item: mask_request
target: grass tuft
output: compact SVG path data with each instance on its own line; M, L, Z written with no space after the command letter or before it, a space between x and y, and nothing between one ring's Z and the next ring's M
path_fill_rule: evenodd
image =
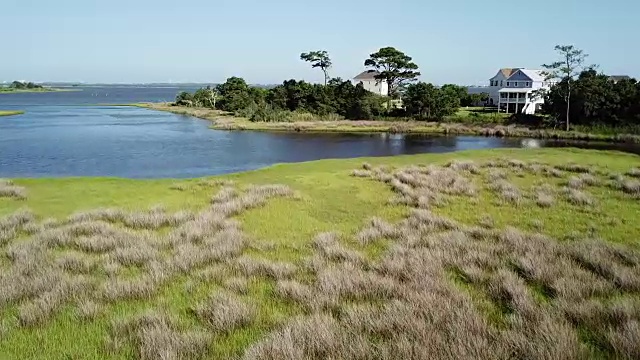
M223 293L217 292L210 295L208 299L193 309L198 318L202 322L213 331L217 333L226 333L238 328L246 326L252 323L256 316L256 310L251 306L247 304L238 297L228 293Z

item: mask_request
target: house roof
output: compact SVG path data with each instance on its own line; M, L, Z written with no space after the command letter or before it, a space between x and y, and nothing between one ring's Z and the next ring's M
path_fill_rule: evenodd
M501 74L503 78L504 76L504 79L508 79L512 74L516 72L519 68L501 68L498 72L492 79L494 79L500 76Z
M354 76L354 80L375 80L375 76L379 75L381 73L375 70L367 70L365 71L364 71L355 77Z
M546 78L542 70L526 69L517 69L531 79L533 81L545 81Z
M625 80L630 80L631 78L630 76L626 75L613 75L608 77L610 78L609 79L616 82L618 81Z
M500 72L507 78L509 77L519 69L517 68L503 68L498 72Z

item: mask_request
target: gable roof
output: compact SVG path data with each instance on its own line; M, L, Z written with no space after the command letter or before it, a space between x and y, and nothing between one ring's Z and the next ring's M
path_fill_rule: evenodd
M503 68L499 70L507 79L509 77L519 69L517 68Z
M513 73L512 73L510 77L516 74L518 71L525 75L533 81L536 82L540 82L545 81L545 76L542 70L526 69L515 69L517 70Z
M498 72L492 79L494 79L497 77L501 75L506 79L507 79L514 73L519 69L517 68L501 68Z
M365 71L364 71L355 77L354 76L354 80L376 80L375 77L376 76L380 74L381 73L375 70L367 70Z
M631 78L630 76L626 75L611 75L613 76L609 76L609 80L616 82L624 80L630 80Z

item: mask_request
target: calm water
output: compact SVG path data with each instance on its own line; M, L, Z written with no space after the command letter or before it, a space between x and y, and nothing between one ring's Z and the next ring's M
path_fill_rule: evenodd
M109 88L86 88L82 92L0 95L0 109L19 109L27 111L25 115L0 118L0 177L113 176L134 178L195 177L254 169L277 163L306 161L327 158L345 158L367 156L381 156L476 149L511 147L573 146L585 144L554 142L544 142L528 139L507 139L461 136L449 137L412 136L380 134L370 135L277 133L216 131L208 129L208 122L189 117L135 108L90 105L101 103L125 103L147 101L170 101L181 88ZM610 148L640 153L640 148L625 148L614 145L587 145L591 148Z

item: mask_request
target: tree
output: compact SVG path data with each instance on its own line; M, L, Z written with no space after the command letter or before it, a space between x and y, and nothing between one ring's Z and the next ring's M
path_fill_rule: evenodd
M458 110L460 102L460 91L454 86L445 86L438 88L432 84L428 84L423 82L417 82L419 83L408 85L403 102L409 115L413 116L419 119L441 119L446 116L454 114Z
M418 66L413 62L411 57L392 47L380 48L378 52L371 54L364 64L367 67L377 70L379 74L375 76L377 82L386 81L389 91L389 98L387 101L387 109L390 110L390 100L396 95L399 88L406 82L415 81L420 74L418 71Z
M572 88L574 80L585 68L584 63L588 55L576 48L572 45L556 45L555 50L559 53L560 60L550 64L541 65L547 70L547 80L555 80L560 81L560 85L564 87L564 95L566 106L566 130L570 131L570 108Z
M488 93L484 92L480 93L466 94L461 100L461 106L476 106L477 104L486 103L490 97Z
M236 77L232 77L227 79L225 83L216 86L216 90L222 98L219 102L219 106L223 110L231 112L235 112L239 110L247 108L251 104L252 100L250 94L250 88L243 78Z
M302 53L299 58L304 61L312 63L312 68L319 68L323 71L324 75L324 83L326 86L329 79L328 69L332 67L332 63L327 51L322 50L320 51L313 51L306 53Z
M190 93L185 91L181 91L176 97L175 104L181 106L192 106L193 104L193 94Z

